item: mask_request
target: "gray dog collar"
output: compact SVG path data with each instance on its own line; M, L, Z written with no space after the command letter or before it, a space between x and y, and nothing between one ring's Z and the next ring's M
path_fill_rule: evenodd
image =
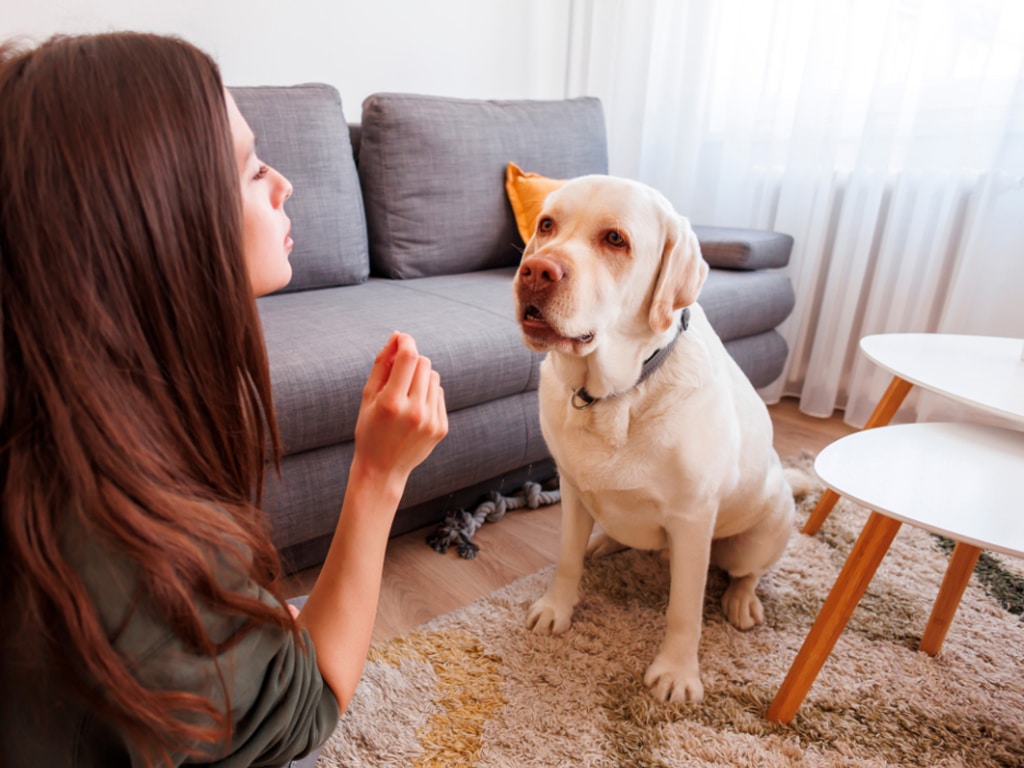
M648 358L644 361L639 378L630 389L639 385L652 375L666 360L674 348L681 334L688 329L690 316L690 308L683 308L675 336L666 346L657 350ZM582 386L571 393L571 405L578 410L586 410L603 398L594 398L587 390ZM623 393L613 393L609 397L613 397Z

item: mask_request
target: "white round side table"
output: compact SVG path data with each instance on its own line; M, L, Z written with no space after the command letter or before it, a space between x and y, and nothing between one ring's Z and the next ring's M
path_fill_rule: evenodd
M924 423L886 426L914 384L1024 424L1024 367L1020 339L922 334L895 334L864 337L860 348L872 360L895 376L864 430L839 439L819 453L814 466L827 488L803 531L816 533L841 493L873 510L818 616L767 713L769 721L790 722L832 650L903 522L955 539L956 546L919 647L928 654L938 653L982 548L1024 558L1024 432L976 424Z
M893 374L893 379L863 429L868 429L888 424L912 388L918 386L994 415L1024 423L1024 340L1014 338L944 334L903 333L870 335L861 339L860 350L875 364ZM825 491L803 528L803 532L810 535L816 534L838 499L838 495L830 489Z

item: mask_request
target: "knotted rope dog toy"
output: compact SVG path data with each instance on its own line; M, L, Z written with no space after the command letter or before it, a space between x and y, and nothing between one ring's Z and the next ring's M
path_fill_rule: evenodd
M553 486L547 490L540 483L527 482L519 492L512 496L504 496L495 490L488 494L488 500L481 503L472 514L464 509L460 508L447 512L445 521L436 532L427 538L427 543L440 554L444 554L452 544L456 545L459 557L466 559L474 559L481 548L471 540L474 535L485 522L498 522L507 512L524 508L534 509L560 501L560 492L557 486L557 477L545 484Z

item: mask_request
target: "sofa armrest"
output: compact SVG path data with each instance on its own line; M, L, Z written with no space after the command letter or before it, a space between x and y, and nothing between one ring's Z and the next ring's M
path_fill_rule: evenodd
M693 231L697 236L704 259L711 267L742 270L753 270L785 267L789 261L794 241L790 235L769 231L741 228L705 226L693 226Z

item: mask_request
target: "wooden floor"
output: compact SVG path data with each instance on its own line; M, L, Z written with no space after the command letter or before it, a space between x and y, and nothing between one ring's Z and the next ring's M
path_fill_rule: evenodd
M459 608L488 593L554 562L557 554L560 508L558 504L536 510L511 512L498 523L484 525L473 538L482 549L474 560L461 560L452 548L446 555L439 555L424 542L429 530L412 532L392 539L389 543L374 637L376 642L401 634L435 617ZM769 408L774 424L776 449L783 458L800 455L804 451L815 453L836 439L853 431L838 414L826 420L800 414L795 400L785 399ZM289 597L306 593L316 577L316 569L309 569L290 578L286 592Z

